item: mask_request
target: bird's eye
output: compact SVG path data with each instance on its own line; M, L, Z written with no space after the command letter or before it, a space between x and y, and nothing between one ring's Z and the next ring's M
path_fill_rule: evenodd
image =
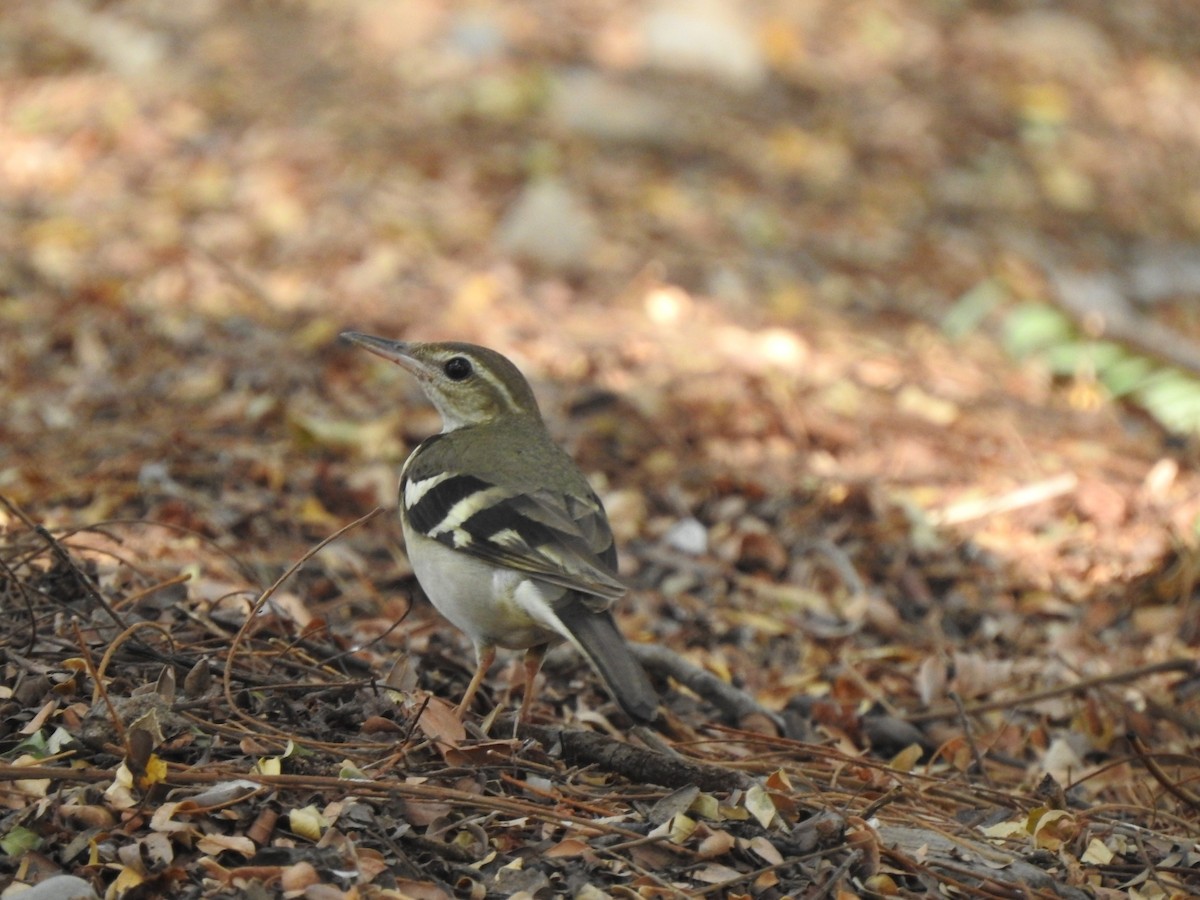
M443 369L447 377L454 381L459 382L463 381L472 375L473 369L471 362L467 358L460 356L455 356L447 361L444 365Z

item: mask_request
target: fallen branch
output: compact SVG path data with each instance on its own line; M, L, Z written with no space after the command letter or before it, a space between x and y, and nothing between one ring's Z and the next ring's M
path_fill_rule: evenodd
M714 705L731 720L740 723L765 720L773 725L777 734L784 734L784 725L779 716L758 704L750 695L689 661L668 648L659 645L631 644L632 652L646 668L655 673L669 677Z
M548 748L559 752L565 763L579 766L594 765L603 770L618 774L636 783L657 785L674 788L693 784L703 791L729 791L748 788L754 781L740 771L714 765L693 762L682 757L642 748L622 742L596 732L522 724L517 731L521 737L532 737Z
M929 511L929 519L934 525L941 526L955 525L1017 510L1052 500L1069 493L1078 486L1078 478L1074 473L1068 472L1054 477L1020 487L997 496L966 500L950 504L942 509Z
M946 707L905 716L906 721L914 724L959 716L963 714L971 715L1029 705L1109 684L1118 684L1137 680L1150 675L1173 671L1183 671L1194 672L1198 666L1196 661L1188 659L1175 659L1152 664L1120 672L1095 677L1010 699L988 701L961 707Z

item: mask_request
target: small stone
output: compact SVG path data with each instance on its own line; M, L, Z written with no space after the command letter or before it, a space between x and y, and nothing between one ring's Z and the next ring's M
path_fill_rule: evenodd
M708 539L707 530L703 524L693 517L689 517L681 520L670 527L663 537L664 543L673 549L692 556L702 556L708 552Z
M458 14L454 19L447 33L448 44L453 50L474 61L486 62L500 58L509 50L507 37L500 23L489 13L479 10Z
M732 3L722 0L671 0L657 5L642 21L645 60L650 66L684 74L698 75L737 91L751 91L760 87L767 78L767 66L753 30Z
M679 135L679 119L665 103L633 87L620 84L601 74L588 70L573 70L558 77L553 91L550 112L551 117L569 132L596 139L653 146L670 145Z
M765 532L750 532L742 535L736 564L739 569L750 572L761 571L780 573L786 568L788 561L788 551L773 534Z
M33 900L98 900L97 894L88 882L75 876L67 875L58 875L48 878L36 885L20 892L19 896Z
M528 184L504 216L498 228L498 241L504 252L554 270L567 271L583 268L597 239L597 228L594 217L584 201L559 179L547 178Z
M1116 527L1126 520L1128 515L1128 504L1122 492L1112 485L1100 480L1084 479L1079 483L1075 493L1075 506L1081 516L1105 527Z
M1042 78L1056 76L1071 80L1080 79L1087 83L1110 76L1116 69L1117 52L1112 42L1100 27L1080 15L1048 9L1031 9L1012 16L1004 21L999 34L993 37L995 43L1018 63L1024 76Z

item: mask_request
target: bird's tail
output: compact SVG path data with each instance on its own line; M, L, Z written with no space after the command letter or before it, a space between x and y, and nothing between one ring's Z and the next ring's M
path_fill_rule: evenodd
M659 698L639 661L634 657L616 625L610 612L597 612L580 603L567 603L554 610L571 641L584 655L603 680L611 693L628 715L640 721L651 722L657 717Z

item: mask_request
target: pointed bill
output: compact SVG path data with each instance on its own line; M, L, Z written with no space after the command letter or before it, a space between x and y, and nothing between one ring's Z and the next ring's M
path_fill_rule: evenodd
M410 346L407 342L391 340L359 332L347 331L339 335L340 339L359 346L380 357L391 362L396 363L411 371L417 371L421 365L411 356Z

